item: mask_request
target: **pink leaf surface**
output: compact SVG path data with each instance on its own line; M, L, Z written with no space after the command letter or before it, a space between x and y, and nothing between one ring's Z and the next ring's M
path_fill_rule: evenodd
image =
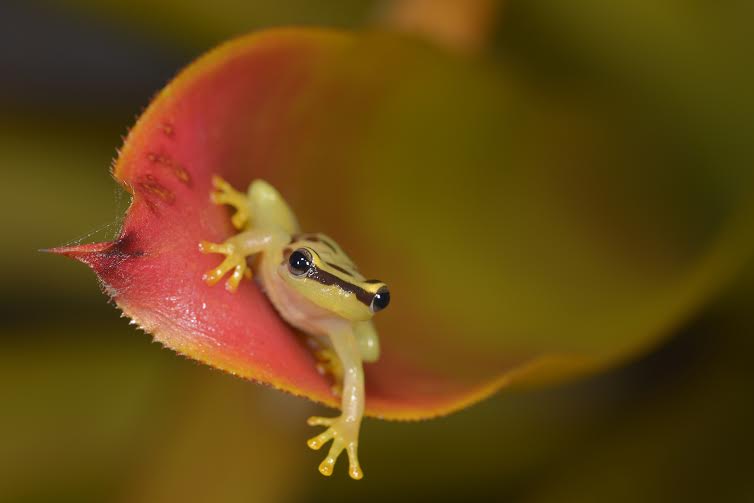
M277 186L306 224L317 225L302 193L308 186L323 202L313 213L326 218L349 209L348 184L353 182L352 174L343 173L341 178L318 178L316 148L329 152L348 151L352 130L334 132L323 112L323 103L343 108L354 100L338 102L337 96L351 92L343 60L353 61L354 35L312 30L281 30L250 36L227 43L192 64L158 95L128 135L114 169L114 177L134 196L119 237L115 241L52 250L84 262L96 272L106 292L125 314L164 345L180 353L226 371L336 407L339 401L330 393L330 382L315 370L315 360L301 338L279 316L255 283L244 281L236 294L204 284L201 274L216 265L217 257L202 255L196 245L202 240L220 242L232 234L228 210L209 201L211 175L218 174L243 191L251 180L262 177ZM464 361L456 347L419 336L411 320L416 317L398 289L394 304L400 305L389 331L381 330L383 353L378 363L366 365L367 415L397 419L418 419L448 413L491 394L509 378L502 373L525 360L493 357ZM370 117L370 98L379 92L379 84L354 93L363 109L351 117L354 131L361 130L360 118ZM328 220L328 229L341 225L345 233L355 234L335 218ZM320 145L323 139L339 138L334 144ZM424 346L437 354L428 360Z

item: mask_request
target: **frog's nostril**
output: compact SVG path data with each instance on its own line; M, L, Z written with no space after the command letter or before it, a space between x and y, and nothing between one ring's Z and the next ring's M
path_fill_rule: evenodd
M370 308L375 313L384 309L389 305L390 301L390 294L388 288L384 286L377 291L372 300Z

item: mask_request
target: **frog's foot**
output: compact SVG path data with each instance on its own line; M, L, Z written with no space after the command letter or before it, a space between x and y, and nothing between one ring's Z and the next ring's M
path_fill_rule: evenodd
M229 271L233 271L230 277L226 282L226 289L231 292L236 291L242 278L251 279L252 275L251 271L248 267L245 256L237 251L235 246L231 243L227 242L221 244L202 241L199 245L199 250L203 253L216 253L225 255L226 257L222 263L217 267L205 273L203 277L204 281L210 285L214 285L222 279Z
M236 211L230 219L235 228L239 230L243 229L249 220L248 200L246 195L236 190L226 181L220 177L216 175L212 177L212 183L215 189L210 195L211 201L218 205L231 205Z
M329 348L315 350L314 355L317 360L316 368L320 374L325 375L329 374L333 380L333 384L331 388L333 395L340 396L343 382L343 367L335 351Z
M359 424L352 421L346 421L342 415L336 418L310 417L306 422L311 426L328 426L327 430L307 441L307 445L314 450L318 450L331 439L333 442L327 456L319 466L319 472L328 477L332 474L335 462L344 449L348 452L349 464L349 474L351 478L358 480L364 476L360 467L357 454L358 442Z

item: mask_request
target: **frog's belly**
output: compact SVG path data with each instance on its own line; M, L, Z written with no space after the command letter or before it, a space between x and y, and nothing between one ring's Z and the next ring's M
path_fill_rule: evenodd
M327 331L322 326L322 321L332 318L332 314L313 303L298 292L292 289L279 277L277 261L271 263L264 257L260 257L257 275L261 287L275 308L286 322L309 334L316 335L327 335Z

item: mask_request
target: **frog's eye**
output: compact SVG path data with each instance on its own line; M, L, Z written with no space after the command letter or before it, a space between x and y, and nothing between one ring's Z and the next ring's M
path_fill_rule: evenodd
M301 276L308 273L312 266L312 257L310 252L303 247L292 252L288 261L288 268L291 274L295 276Z
M375 313L384 309L389 305L390 299L390 294L388 288L383 286L377 292L374 296L371 303L370 308L373 313Z

